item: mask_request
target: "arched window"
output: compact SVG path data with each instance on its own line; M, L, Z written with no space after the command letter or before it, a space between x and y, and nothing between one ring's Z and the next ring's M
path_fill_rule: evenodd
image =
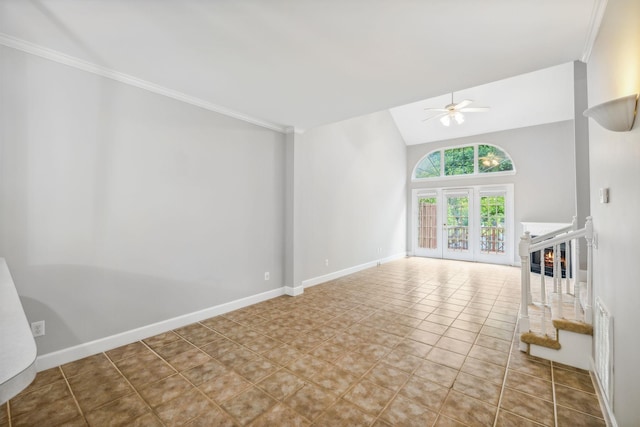
M484 144L469 145L435 150L427 154L417 163L412 176L412 180L422 180L432 178L460 176L473 176L498 173L505 174L515 174L515 169L512 159L505 151L494 145Z

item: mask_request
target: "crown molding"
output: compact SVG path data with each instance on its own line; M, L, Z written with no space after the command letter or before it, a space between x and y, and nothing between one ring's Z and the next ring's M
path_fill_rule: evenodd
M164 87L148 81L95 64L24 40L0 33L0 45L15 49L59 63L87 72L91 73L158 94L217 113L282 133L286 131L285 127L244 114L178 91Z
M284 131L285 134L295 134L300 135L304 133L305 131L305 129L298 128L291 126L290 127L286 127Z
M594 3L589 24L589 28L581 59L582 62L587 63L591 54L596 39L604 16L608 0L595 0Z

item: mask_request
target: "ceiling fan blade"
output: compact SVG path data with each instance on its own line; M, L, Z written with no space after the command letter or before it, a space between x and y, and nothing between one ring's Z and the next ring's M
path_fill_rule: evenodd
M426 118L421 121L427 121L442 117L447 115L448 113L449 112L445 110L445 112L440 113Z
M466 107L466 106L471 104L474 101L470 100L464 100L459 103L455 105L455 109L458 110L459 110Z
M447 112L449 110L442 108L424 108L425 111L443 112Z
M491 108L487 107L473 107L469 108L460 109L457 111L466 112L485 112L489 110Z

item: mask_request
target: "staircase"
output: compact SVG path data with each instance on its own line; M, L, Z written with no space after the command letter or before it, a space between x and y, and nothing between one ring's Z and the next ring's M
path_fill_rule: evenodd
M535 356L583 369L589 369L592 350L593 324L592 293L592 263L593 229L591 217L587 217L585 228L577 229L575 217L570 225L546 234L532 238L528 231L521 238L519 250L522 265L521 286L521 307L519 317L520 349ZM587 268L585 281L579 279L578 258L578 241L583 238L587 241ZM541 260L537 273L531 273L531 262L533 258Z

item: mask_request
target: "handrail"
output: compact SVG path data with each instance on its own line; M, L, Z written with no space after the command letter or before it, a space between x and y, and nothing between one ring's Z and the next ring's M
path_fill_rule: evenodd
M548 247L556 245L556 244L565 243L576 238L582 237L586 236L587 232L586 228L584 229L578 230L563 234L551 239L536 243L529 246L529 253L532 253Z
M576 226L576 217L574 216L571 224L567 226L554 230L545 234L534 237L532 237L531 242L533 243L537 243L541 241L549 239L562 233L570 231L575 230Z

